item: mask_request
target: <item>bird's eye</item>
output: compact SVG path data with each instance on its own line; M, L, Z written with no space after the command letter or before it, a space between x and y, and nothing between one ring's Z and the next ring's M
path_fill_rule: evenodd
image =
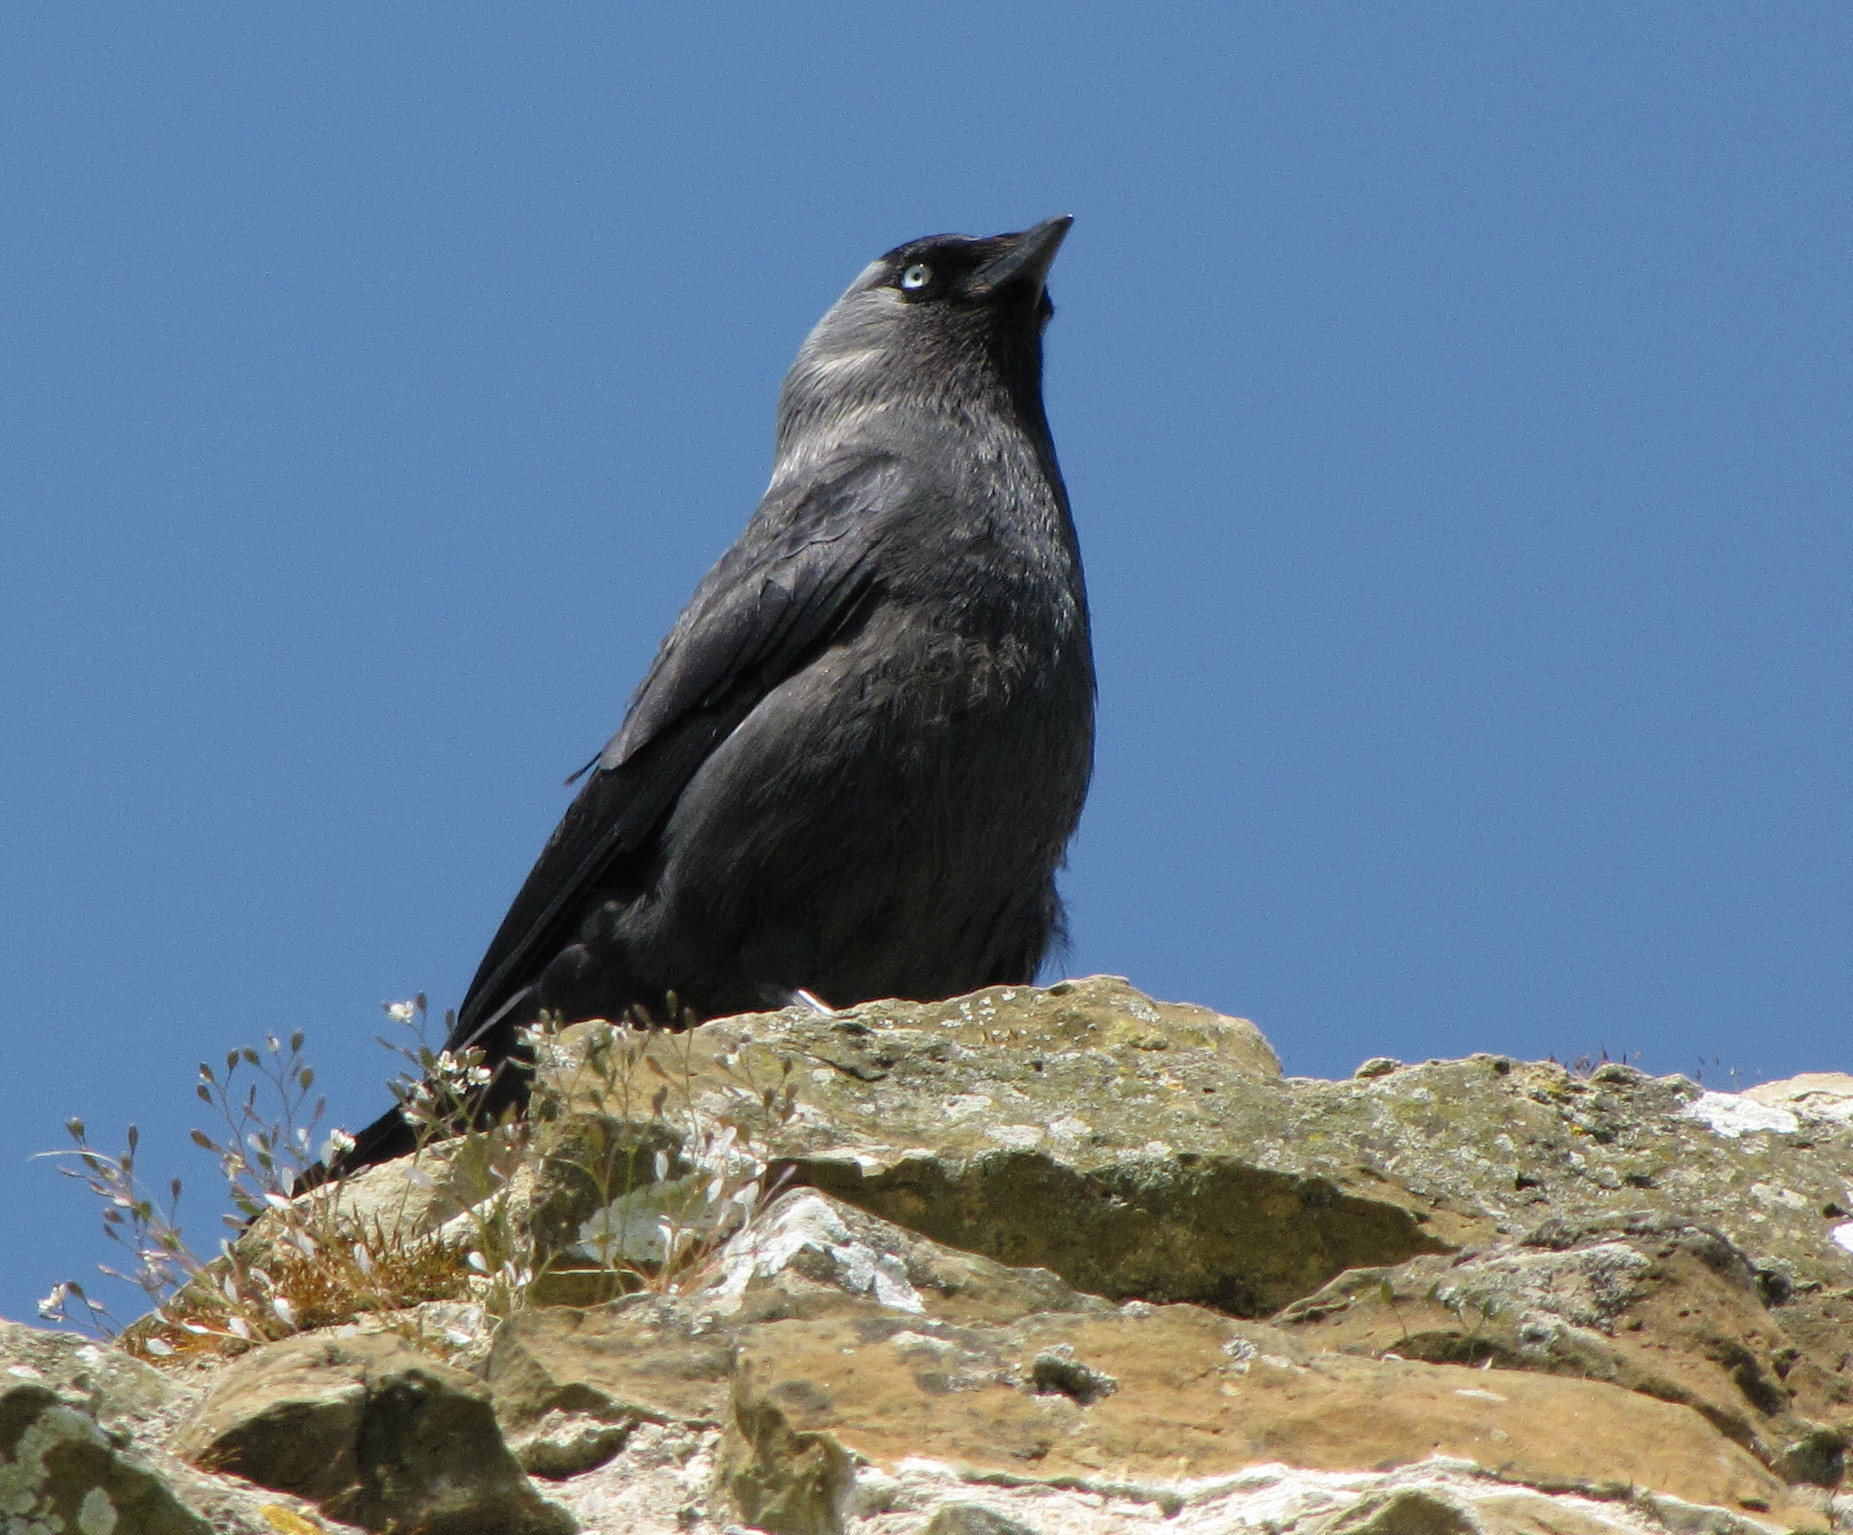
M917 291L924 288L931 282L931 269L925 263L914 263L906 268L901 274L899 281L900 287L909 291Z

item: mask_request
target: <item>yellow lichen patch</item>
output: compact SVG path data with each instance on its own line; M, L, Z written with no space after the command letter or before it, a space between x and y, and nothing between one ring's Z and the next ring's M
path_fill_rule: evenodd
M276 1504L261 1505L260 1512L268 1525L280 1535L325 1535L325 1527L306 1518L282 1505Z

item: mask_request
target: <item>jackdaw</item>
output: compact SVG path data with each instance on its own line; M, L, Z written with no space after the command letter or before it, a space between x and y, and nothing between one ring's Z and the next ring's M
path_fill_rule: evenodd
M497 1073L478 1112L496 1113L524 1099L528 1075L517 1031L547 1011L566 1020L663 1013L669 996L699 1019L808 1001L835 1008L879 998L941 999L991 984L1030 983L1063 922L1053 877L1078 820L1091 770L1095 686L1081 558L1040 394L1047 272L1072 220L1062 217L997 237L932 236L897 247L867 267L809 334L781 388L771 483L744 532L700 583L494 937L458 1013L449 1048L479 1047ZM413 1134L396 1109L368 1128L330 1171L347 1171L411 1150Z

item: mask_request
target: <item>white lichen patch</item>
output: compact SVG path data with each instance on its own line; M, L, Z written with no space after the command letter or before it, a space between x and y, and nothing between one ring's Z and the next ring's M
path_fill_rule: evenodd
M1789 1110L1757 1102L1741 1095L1707 1091L1680 1110L1681 1116L1703 1123L1715 1133L1730 1138L1758 1132L1793 1133L1799 1129L1798 1117Z
M1747 1535L1773 1527L1720 1510L1702 1510L1645 1492L1625 1500L1543 1492L1498 1480L1470 1464L1439 1457L1387 1472L1319 1472L1270 1463L1224 1477L1174 1480L1139 1477L1065 1480L1061 1485L1039 1484L1028 1478L970 1478L959 1469L927 1458L907 1457L890 1470L858 1468L858 1485L846 1500L845 1535L917 1535L939 1508L972 1509L958 1524L983 1529L986 1516L1033 1530L1073 1535L1224 1535L1254 1531L1273 1535L1315 1535L1348 1511L1380 1507L1399 1499L1411 1520L1426 1517L1426 1527L1448 1528L1450 1514L1464 1528L1575 1530L1582 1535L1658 1535L1675 1530ZM863 1475L879 1484L862 1492Z
M48 1488L52 1474L49 1459L60 1445L72 1442L107 1449L107 1440L96 1424L72 1408L48 1402L25 1427L12 1446L10 1459L0 1461L0 1516L4 1516L6 1531L36 1532L41 1524L34 1516L46 1512Z
M589 1535L719 1535L729 1521L707 1507L720 1435L718 1430L695 1430L678 1425L638 1424L619 1452L596 1470L547 1487L548 1498L569 1508Z
M99 1487L93 1487L87 1491L81 1502L78 1514L78 1535L113 1535L118 1523L118 1512L105 1491Z
M890 1336L888 1342L896 1351L904 1353L911 1349L924 1349L936 1355L957 1352L957 1345L947 1340L910 1330L906 1330Z
M855 1237L831 1203L816 1194L800 1193L779 1204L767 1218L733 1237L722 1250L719 1263L721 1278L713 1293L718 1300L737 1302L755 1277L772 1277L789 1267L806 1251L818 1252L830 1261L833 1283L850 1294L869 1295L880 1304L905 1312L924 1313L925 1303L908 1278L904 1262L893 1254L880 1252Z

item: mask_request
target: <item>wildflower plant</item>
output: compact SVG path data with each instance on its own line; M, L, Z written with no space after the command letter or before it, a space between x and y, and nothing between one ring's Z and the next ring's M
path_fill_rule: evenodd
M127 1129L125 1150L115 1157L90 1146L84 1121L74 1117L65 1124L77 1147L73 1151L40 1155L72 1158L76 1165L60 1166L59 1172L82 1181L103 1203L102 1222L107 1238L130 1253L134 1266L126 1272L110 1264L99 1264L102 1274L139 1286L150 1303L158 1307L202 1266L185 1245L177 1217L182 1181L172 1178L164 1205L149 1194L135 1173L140 1133L133 1123ZM111 1313L77 1281L61 1281L36 1305L41 1317L54 1322L74 1321L94 1332L112 1335L120 1329Z
M217 1156L233 1207L215 1257L203 1260L184 1241L178 1217L179 1179L156 1201L138 1180L136 1128L119 1156L91 1147L81 1120L67 1125L77 1144L61 1171L80 1179L103 1201L105 1231L134 1261L102 1272L138 1286L153 1310L125 1329L76 1282L61 1282L39 1306L47 1320L74 1322L149 1358L228 1351L366 1315L403 1319L424 1300L470 1301L490 1317L504 1317L528 1301L539 1280L563 1271L607 1294L687 1289L707 1277L720 1244L757 1215L779 1184L766 1150L766 1133L792 1116L796 1097L788 1060L768 1087L757 1085L735 1051L697 1057L686 1014L664 1029L643 1019L579 1025L568 1042L556 1017L522 1030L516 1049L536 1065L529 1117L484 1122L478 1107L494 1073L479 1051L434 1049L426 1042L424 997L385 1007L390 1020L412 1031L416 1044L381 1039L405 1064L394 1090L416 1141L412 1158L370 1173L365 1197L346 1176L299 1194L303 1173L354 1145L343 1130L316 1137L324 1112L299 1034L228 1053L222 1069L200 1065L196 1094L218 1114L215 1132L192 1131L194 1143ZM568 1229L548 1225L549 1205L559 1205Z
M540 1158L548 1194L532 1220L537 1252L546 1254L544 1292L589 1301L640 1290L676 1293L703 1281L719 1246L756 1216L787 1175L772 1165L765 1132L790 1118L796 1099L788 1061L771 1088L753 1086L737 1054L699 1050L692 1020L670 997L667 1028L639 1015L618 1024L601 1021L576 1025L564 1039L557 1019L544 1018L521 1039L537 1064L537 1087L529 1115L544 1139Z

